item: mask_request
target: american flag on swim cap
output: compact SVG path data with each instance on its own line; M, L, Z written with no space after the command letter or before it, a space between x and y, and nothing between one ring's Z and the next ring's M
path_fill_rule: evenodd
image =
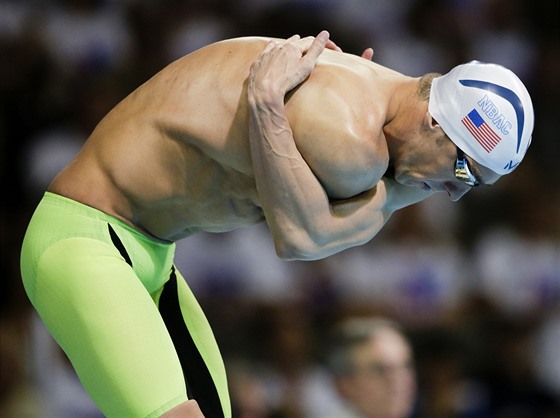
M474 109L466 115L461 121L472 135L484 149L489 154L501 140L501 139L484 120L477 111Z

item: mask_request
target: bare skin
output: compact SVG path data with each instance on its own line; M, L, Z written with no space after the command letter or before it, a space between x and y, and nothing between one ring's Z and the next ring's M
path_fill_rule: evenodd
M160 418L205 418L196 400L188 400L175 407L169 411L163 414Z
M219 232L266 221L271 230L279 256L288 259L320 258L368 241L379 231L394 211L422 200L436 191L445 191L456 200L470 189L454 177L453 165L457 150L427 112L428 104L417 97L418 79L405 76L369 61L372 51L367 49L361 57L324 49L328 44L328 33L322 33L317 37L284 41L261 38L241 38L213 44L174 62L128 96L100 122L76 158L52 182L48 191L65 196L114 216L156 240L172 242L201 231ZM203 413L192 399L179 405L162 416L200 417ZM488 183L495 180L481 167L472 166L480 181ZM385 175L390 166L395 175Z
M264 221L266 216L280 256L286 258L319 258L372 239L393 211L427 197L434 191L446 190L454 199L467 192L469 187L455 181L451 170L456 150L449 140L438 148L438 160L422 166L412 150L435 151L420 141L440 138L444 133L427 116L427 103L421 103L415 96L418 79L408 77L357 56L323 49L329 36L325 35L316 39L292 40L286 44L293 55L268 64L272 67L294 61L299 78L290 88L266 90L274 73L267 76L255 66L250 78L251 90L247 89L251 65L259 57L257 65L266 66L262 52L270 40L263 38L241 38L213 44L174 62L128 96L100 122L75 160L56 177L48 190L111 214L155 239L172 242L200 231L219 232ZM286 183L278 182L263 165L282 166L285 160L254 163L258 141L250 141L249 122L255 127L255 109L276 106L286 93L306 78L314 66L306 62L302 73L302 57L309 49L308 61L319 60L309 77L286 97L282 123L291 128L288 139L298 152L289 157L308 170L300 184L300 191L313 190L313 197L303 201L298 209L281 207L290 196L274 201ZM292 216L299 218L296 228L323 229L322 235L311 244L299 237L301 231L284 228L284 220ZM314 205L326 205L326 209L339 207L330 220L324 217L314 221ZM382 177L391 160L395 164L395 181ZM341 231L346 231L344 237L333 245ZM409 164L423 169L413 171ZM424 185L431 180L430 191ZM365 225L368 233L361 233Z
M248 139L248 116L246 84L250 66L269 40L256 38L247 38L215 44L173 63L126 98L101 121L78 156L50 185L49 190L97 208L118 218L149 235L164 241L174 241L200 231L225 231L263 221L264 217L256 189ZM347 135L334 132L324 135L326 126L316 133L325 147L334 137L340 144ZM294 115L296 107L308 100L300 94L289 106ZM343 192L348 196L363 191L363 186ZM295 131L307 129L303 123L294 122ZM297 141L302 145L315 139L315 135ZM326 115L318 115L313 122L319 126Z

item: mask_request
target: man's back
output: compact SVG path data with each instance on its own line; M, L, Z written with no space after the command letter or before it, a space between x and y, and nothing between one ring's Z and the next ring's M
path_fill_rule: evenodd
M85 203L115 216L153 236L172 241L201 230L223 231L264 220L253 175L248 136L248 114L246 82L250 66L268 42L263 38L243 38L213 44L172 63L126 98L101 121L77 158L51 185L50 190ZM374 186L387 167L388 156L382 133L392 80L400 80L403 76L357 57L325 50L309 80L287 96L286 110L298 148L331 197L342 198L353 196Z

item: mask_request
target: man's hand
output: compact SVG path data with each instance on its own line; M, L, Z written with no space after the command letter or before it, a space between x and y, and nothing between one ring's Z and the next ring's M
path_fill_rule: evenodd
M308 37L301 39L299 35L295 35L285 41L271 40L251 67L249 79L249 90L256 92L262 89L263 93L283 96L306 79L313 69L319 56L325 48L329 39L328 31L322 31L316 38ZM330 47L337 48L332 42Z
M340 52L343 51L330 39L328 31L322 31L315 37L300 38L299 34L295 35L284 41L276 40L271 40L251 67L249 81L251 91L257 86L274 95L284 95L305 80L313 69L319 56L325 48ZM364 59L371 60L374 53L373 48L367 48L361 55Z

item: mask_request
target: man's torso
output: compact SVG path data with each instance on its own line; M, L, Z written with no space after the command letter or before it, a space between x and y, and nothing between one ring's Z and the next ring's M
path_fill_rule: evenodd
M214 44L174 62L128 96L101 121L74 162L55 179L50 190L102 210L157 238L173 241L202 230L216 232L225 231L264 220L253 175L248 137L248 117L246 83L250 65L267 42L261 38L244 38ZM332 198L347 198L373 187L387 168L388 157L382 131L390 94L388 86L401 75L357 57L325 50L310 78L287 97L286 110L298 149Z

